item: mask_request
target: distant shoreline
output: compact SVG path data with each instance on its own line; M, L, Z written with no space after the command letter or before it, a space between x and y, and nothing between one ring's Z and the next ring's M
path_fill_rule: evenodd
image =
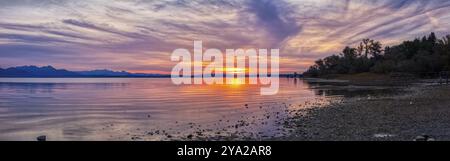
M370 86L401 86L406 85L420 81L423 79L408 75L401 76L397 76L390 74L378 74L367 72L366 73L350 74L342 74L326 75L318 77L305 77L305 79L314 79L321 80L326 82L337 83L341 85L349 85Z
M162 75L160 76L0 76L0 78L171 78L171 75ZM288 74L284 74L279 76L281 78L293 78ZM299 78L304 78L302 77L296 77ZM246 78L248 77L247 75ZM225 76L224 78L226 78Z
M170 78L170 76L66 76L68 77L62 76L37 76L33 77L29 76L25 77L26 76L16 76L18 77L10 76L0 76L0 78Z

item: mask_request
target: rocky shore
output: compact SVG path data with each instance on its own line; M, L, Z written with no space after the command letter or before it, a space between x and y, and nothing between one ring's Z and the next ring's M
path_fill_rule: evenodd
M424 138L428 140L450 140L450 86L446 85L413 85L405 89L406 91L399 94L389 95L382 95L370 97L364 96L345 98L330 105L325 107L311 108L297 112L302 114L294 116L285 122L285 127L293 129L293 133L288 136L277 138L274 140L295 140L318 141L407 141L420 140Z

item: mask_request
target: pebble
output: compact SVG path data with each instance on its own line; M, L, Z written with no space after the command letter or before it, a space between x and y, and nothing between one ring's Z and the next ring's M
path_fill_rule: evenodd
M36 139L38 140L36 141L46 141L46 136L44 135L40 136L39 135Z
M415 141L435 141L435 139L430 136L426 135L419 135L421 136L417 136L414 140Z

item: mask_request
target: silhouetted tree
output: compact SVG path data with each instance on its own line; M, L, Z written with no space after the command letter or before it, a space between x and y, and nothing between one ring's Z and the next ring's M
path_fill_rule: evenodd
M318 77L329 74L346 74L368 72L384 73L401 72L410 73L420 75L429 72L437 72L445 70L450 70L450 35L448 35L439 40L434 33L431 34L420 39L417 38L412 41L405 41L399 45L383 48L381 43L377 41L369 39L365 39L355 48L347 47L338 55L333 55L319 60L304 73L305 76L313 76Z

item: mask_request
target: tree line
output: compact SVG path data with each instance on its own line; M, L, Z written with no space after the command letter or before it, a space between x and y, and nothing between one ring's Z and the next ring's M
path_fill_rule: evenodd
M310 67L307 71L303 73L305 76L314 77L319 77L334 74L354 74L368 72L384 74L394 73L407 73L422 76L427 73L431 73L450 70L450 34L440 39L436 37L435 33L431 33L431 34L422 38L417 38L412 41L405 41L399 45L383 47L379 41L368 39L364 39L360 44L355 47L345 47L342 52L316 61L314 65Z

